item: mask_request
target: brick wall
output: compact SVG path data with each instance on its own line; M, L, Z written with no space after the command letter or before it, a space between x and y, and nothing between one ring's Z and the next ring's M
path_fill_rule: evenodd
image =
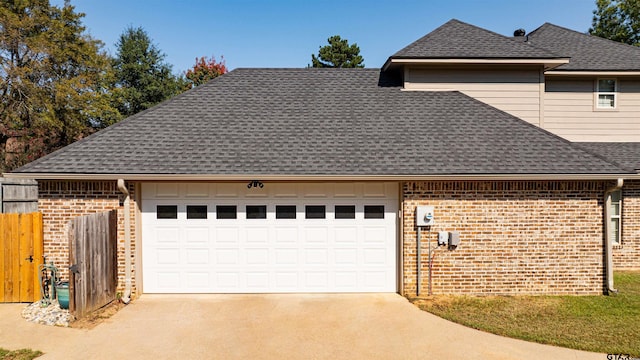
M622 240L620 244L613 247L613 253L614 269L621 270L640 269L640 181L625 181L622 191L623 198L622 205Z
M61 274L64 279L68 279L69 256L67 230L69 221L75 217L89 214L117 209L118 213L118 291L124 291L124 270L125 266L124 245L124 207L120 205L124 200L124 196L117 187L117 181L39 181L39 211L43 212L44 244L44 252L47 257L47 261L52 261L61 270ZM131 198L131 224L135 226L135 188L133 183L127 183ZM131 231L132 244L131 249L132 267L133 271L132 276L133 291L135 292L135 231Z
M416 233L414 213L416 205L431 205L435 207L436 225L422 235L422 271L421 292L426 295L428 287L428 238L434 246L438 231L460 231L461 243L457 250L450 251L442 247L435 249L432 284L434 293L471 294L600 294L604 291L603 244L603 194L609 183L594 181L569 181L561 182L527 181L430 181L426 182L407 182L403 184L403 249L404 267L403 286L405 295L414 296L416 291ZM124 197L117 188L116 181L39 181L39 206L44 218L45 253L68 277L68 242L66 232L67 223L72 217L114 209L118 209L118 254L119 292L124 289L124 229L123 208L120 204ZM637 268L640 257L640 182L626 182L624 190L623 217L623 244L614 250L615 268ZM134 294L135 290L135 256L136 232L131 231L132 244L131 248ZM131 196L131 224L135 225L135 188L133 183L128 183Z
M423 230L421 295L426 295L428 288L428 248L426 238L435 246L438 231L459 231L461 242L457 249L452 251L440 247L434 251L432 287L434 294L601 294L604 290L603 213L603 196L606 182L588 181L549 182L545 181L436 181L432 182L407 182L403 184L403 200L404 222L403 226L404 288L405 296L416 295L416 231L414 214L417 205L433 205L436 223L429 232Z

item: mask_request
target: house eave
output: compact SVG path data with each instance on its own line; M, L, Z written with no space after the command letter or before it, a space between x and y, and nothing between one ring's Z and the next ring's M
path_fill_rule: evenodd
M218 181L222 182L229 181L249 181L253 180L268 181L298 181L302 182L307 181L404 181L427 180L551 180L615 180L619 178L630 179L640 179L640 174L623 173L619 174L450 174L428 175L342 175L320 174L309 175L257 174L237 174L233 175L211 174L93 174L71 173L6 173L2 175L8 178L46 180L88 180L99 181L123 179L130 181Z
M411 65L450 65L454 64L473 65L543 65L546 70L550 70L559 66L569 63L570 58L551 58L547 59L535 58L526 59L502 58L389 58L385 63L383 67L383 72L393 67Z
M640 76L640 71L579 71L572 71L552 70L550 71L546 71L545 74L547 76L617 76L615 77L622 76Z

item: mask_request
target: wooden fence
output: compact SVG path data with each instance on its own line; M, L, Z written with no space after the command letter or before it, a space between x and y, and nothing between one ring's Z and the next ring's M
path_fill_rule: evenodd
M35 180L25 179L11 179L0 177L0 213L30 213L38 211L38 185Z
M41 296L38 273L38 267L43 261L43 230L41 213L25 213L21 214L13 213L11 214L0 214L0 302L33 302L39 300Z
M117 211L112 211L77 217L70 221L69 234L69 249L71 269L70 274L70 310L77 319L115 300L117 283Z

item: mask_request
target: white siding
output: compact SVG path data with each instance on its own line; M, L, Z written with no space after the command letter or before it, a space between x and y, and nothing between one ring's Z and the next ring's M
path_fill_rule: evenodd
M615 142L640 141L640 79L630 80L624 80L618 79L617 108L612 110L595 109L595 100L596 78L558 78L552 77L546 79L544 105L544 128L571 141L603 141Z
M406 90L426 90L447 91L456 90L536 125L540 126L540 109L541 77L539 68L531 67L532 68L504 69L487 68L475 69L458 69L452 68L432 69L410 68L405 72L405 81L404 86Z

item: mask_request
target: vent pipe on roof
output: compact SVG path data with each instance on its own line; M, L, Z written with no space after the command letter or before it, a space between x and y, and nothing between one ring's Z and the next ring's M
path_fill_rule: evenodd
M517 29L516 29L513 34L514 37L521 37L526 35L526 33L525 29L521 28Z

